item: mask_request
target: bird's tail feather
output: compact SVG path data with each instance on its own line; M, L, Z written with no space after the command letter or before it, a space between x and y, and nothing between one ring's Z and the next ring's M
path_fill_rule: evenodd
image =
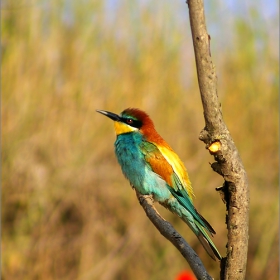
M216 260L216 257L219 261L222 258L214 244L204 229L200 224L196 223L197 226L199 230L199 232L197 235L198 238L200 242L206 251L212 259Z

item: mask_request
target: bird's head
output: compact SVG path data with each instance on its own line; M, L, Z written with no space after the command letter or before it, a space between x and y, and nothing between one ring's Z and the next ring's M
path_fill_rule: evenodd
M119 115L118 115L114 113L102 110L98 110L96 111L108 117L114 121L114 123L115 131L117 135L134 132L139 132L145 135L156 133L155 130L154 125L148 114L141 110L134 108L127 108Z

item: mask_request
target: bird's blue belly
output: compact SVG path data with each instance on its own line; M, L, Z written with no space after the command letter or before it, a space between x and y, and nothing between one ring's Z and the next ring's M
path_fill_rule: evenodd
M165 200L169 198L171 194L166 186L166 182L157 174L153 172L150 165L146 162L143 154L140 149L140 145L143 140L143 136L139 133L128 133L119 135L115 143L115 152L119 163L125 176L136 189L142 194L153 194L155 199L160 202Z

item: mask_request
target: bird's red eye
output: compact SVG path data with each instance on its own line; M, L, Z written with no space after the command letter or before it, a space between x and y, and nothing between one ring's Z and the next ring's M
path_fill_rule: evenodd
M131 119L127 119L126 123L127 121L127 124L133 124L133 120Z

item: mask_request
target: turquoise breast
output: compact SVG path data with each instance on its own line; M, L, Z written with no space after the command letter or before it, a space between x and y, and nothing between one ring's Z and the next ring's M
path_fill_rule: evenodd
M145 160L145 158L140 148L140 144L144 141L142 133L131 132L133 133L129 133L118 135L115 144L115 152L123 173L124 175L137 190L142 194L153 194L155 199L158 201L161 201L169 198L171 194L166 185L166 182L157 174L153 172L149 164Z

